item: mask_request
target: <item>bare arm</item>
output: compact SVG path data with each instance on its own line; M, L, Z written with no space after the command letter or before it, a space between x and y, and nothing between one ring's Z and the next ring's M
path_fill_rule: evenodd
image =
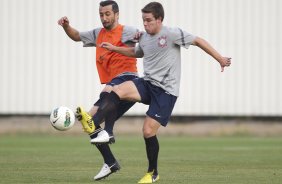
M102 47L110 51L116 52L123 55L130 57L136 57L135 50L135 48L133 47L118 47L111 44L107 42L102 42L104 43L101 43L100 47Z
M214 58L214 59L218 61L221 66L221 70L222 72L224 71L224 67L227 67L231 65L231 58L227 57L224 57L219 54L207 41L201 38L197 37L192 44L197 46L203 50L208 54Z
M61 25L66 33L72 40L77 41L81 41L81 39L79 35L79 33L76 29L72 28L69 24L69 21L67 17L62 17L62 18L58 20L58 24Z

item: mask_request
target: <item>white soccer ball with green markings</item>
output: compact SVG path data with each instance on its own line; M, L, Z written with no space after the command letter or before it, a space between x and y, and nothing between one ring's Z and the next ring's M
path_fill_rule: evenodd
M73 111L67 107L66 107L60 106L62 107L57 107L53 109L50 115L50 121L52 126L56 129L60 131L64 131L69 129L72 128L75 122L75 116Z

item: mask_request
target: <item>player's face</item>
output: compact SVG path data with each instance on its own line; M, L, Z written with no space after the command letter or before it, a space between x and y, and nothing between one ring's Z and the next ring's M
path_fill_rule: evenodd
M160 31L162 24L162 23L160 18L156 19L155 18L152 13L142 13L143 22L144 28L145 29L147 33L152 35L156 34Z
M114 13L112 9L112 5L108 5L108 6L101 7L100 5L99 11L101 23L102 23L104 28L108 30L110 30L114 28L118 23L118 13Z

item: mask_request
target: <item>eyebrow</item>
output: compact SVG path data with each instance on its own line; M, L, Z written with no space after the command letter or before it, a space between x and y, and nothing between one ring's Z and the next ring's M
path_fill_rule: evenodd
M107 11L105 12L98 12L101 14L111 13L111 11Z
M155 20L152 18L143 18L143 20Z

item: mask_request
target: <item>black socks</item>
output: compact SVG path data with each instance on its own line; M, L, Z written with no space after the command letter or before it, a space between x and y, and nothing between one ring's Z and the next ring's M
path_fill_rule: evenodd
M120 100L119 96L116 93L112 92L108 94L104 93L103 97L101 97L101 104L97 112L94 117L93 117L96 128L95 132L90 135L91 140L92 139L97 137L97 135L102 129L100 125L103 121L104 120L107 122L104 129L110 134L113 134L112 130L115 122L117 118L117 108L119 104ZM103 144L99 145L96 145L97 149L99 150L103 157L104 161L107 165L112 165L116 160L110 149L109 145L107 144Z
M113 91L105 97L99 108L97 112L97 114L99 117L103 117L104 120L105 118L105 125L104 129L111 135L114 133L112 132L114 124L117 118L118 114L117 112L120 101L120 99L118 95L114 92ZM102 122L98 122L100 126L100 124ZM96 122L94 122L96 126Z
M150 172L154 171L154 175L156 175L158 174L157 167L158 158L159 148L159 143L157 138L156 135L155 136L148 138L144 138L146 146L146 149L148 161L149 163L148 172Z
M110 148L108 144L102 144L100 145L96 145L97 148L100 152L103 157L105 163L110 166L111 165L114 163L115 163L116 160L113 154L112 153ZM96 126L96 131L92 134L90 136L91 139L96 138L98 133L103 129L99 126L97 128Z

